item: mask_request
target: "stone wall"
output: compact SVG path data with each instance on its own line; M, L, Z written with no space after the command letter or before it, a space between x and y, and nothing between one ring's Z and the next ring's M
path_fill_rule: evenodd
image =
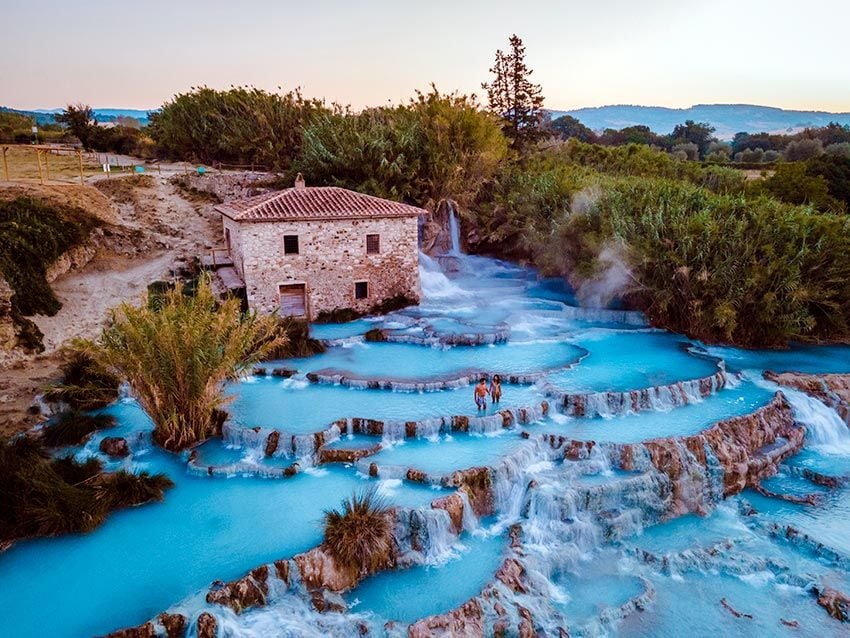
M417 301L421 295L418 266L418 223L416 217L401 218L362 219L327 221L234 222L224 218L224 229L230 229L232 257L236 268L245 283L250 307L265 312L277 311L279 304L279 285L289 283L305 283L307 297L307 310L311 319L322 311L350 308L363 312L384 300L401 293ZM299 235L299 255L284 255L283 235ZM380 254L371 255L366 254L366 234L380 234ZM355 285L357 281L368 281L368 298L355 300Z
M267 173L253 172L226 172L208 173L201 175L193 172L181 176L186 186L196 190L213 194L223 201L246 198L269 192L274 189L267 185L268 181L275 176Z

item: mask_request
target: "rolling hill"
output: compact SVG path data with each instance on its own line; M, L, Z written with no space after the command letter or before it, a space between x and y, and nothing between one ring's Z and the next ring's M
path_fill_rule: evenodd
M662 134L671 132L676 125L688 120L711 123L716 129L716 135L722 139L731 139L736 132L744 131L751 133L763 132L794 133L806 127L823 126L831 122L837 122L843 125L850 125L850 113L833 113L821 111L788 110L772 107L742 104L702 104L682 109L655 106L615 105L584 108L566 111L550 110L553 119L563 115L571 115L592 129L601 131L606 128L620 129L631 125L645 125L656 132Z

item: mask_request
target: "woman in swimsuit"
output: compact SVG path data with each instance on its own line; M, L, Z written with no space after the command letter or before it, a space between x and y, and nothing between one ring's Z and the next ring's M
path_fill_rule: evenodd
M500 403L501 393L502 395L501 380L500 375L494 375L492 379L489 391L492 401L495 404Z

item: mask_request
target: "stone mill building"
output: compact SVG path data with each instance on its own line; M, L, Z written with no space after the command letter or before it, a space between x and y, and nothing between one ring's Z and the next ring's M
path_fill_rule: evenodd
M307 187L299 174L293 188L217 205L214 209L222 215L224 240L235 271L244 283L249 308L259 311L315 319L320 312L349 308L363 312L397 295L404 295L417 302L420 296L418 261L418 219L427 212L416 207L336 187Z

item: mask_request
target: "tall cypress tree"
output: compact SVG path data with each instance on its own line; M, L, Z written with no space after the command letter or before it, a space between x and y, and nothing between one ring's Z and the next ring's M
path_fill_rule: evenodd
M494 64L489 70L494 76L492 83L483 83L482 87L488 94L490 108L506 121L503 128L515 148L520 149L527 143L542 136L541 124L544 116L542 109L544 100L541 86L530 81L533 72L525 63L525 47L518 35L514 34L509 39L510 49L507 53L497 49Z

